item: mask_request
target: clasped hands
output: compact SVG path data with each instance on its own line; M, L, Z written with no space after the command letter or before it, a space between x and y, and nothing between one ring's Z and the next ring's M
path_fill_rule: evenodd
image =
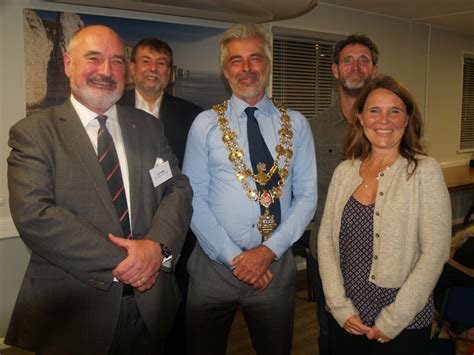
M359 316L354 315L348 318L344 324L344 329L349 333L355 335L365 335L369 339L376 339L377 341L382 343L390 341L391 339L384 335L376 326L370 327L366 326L362 321Z
M117 278L120 282L130 285L139 291L143 292L151 288L155 283L159 275L163 258L160 245L156 242L151 240L138 240L119 238L110 233L108 237L113 243L125 249L128 253L127 257L118 264L112 271L112 275Z
M230 266L235 267L233 270L233 275L242 281L253 286L254 289L263 291L268 287L273 278L273 275L269 268L276 255L267 247L263 245L259 245L259 246L243 252L237 256L231 261Z

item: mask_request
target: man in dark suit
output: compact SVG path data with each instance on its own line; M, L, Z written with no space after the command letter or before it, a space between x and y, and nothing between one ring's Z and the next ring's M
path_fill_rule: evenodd
M165 140L162 123L142 111L114 105L123 93L125 71L124 46L116 33L106 26L89 26L73 35L64 58L65 73L69 77L72 95L64 104L34 114L11 127L9 143L12 149L8 162L8 175L11 214L20 235L32 252L6 337L6 343L43 354L159 354L164 352L164 341L171 326L179 303L179 293L170 262L178 259L190 218L192 192L187 178L180 173L177 160Z
M132 50L129 69L135 84L135 88L124 93L118 104L139 108L153 115L163 122L166 136L173 151L177 156L181 168L185 150L187 135L194 119L202 110L202 108L186 100L168 94L165 90L169 83L173 66L173 53L171 47L165 42L157 38L146 38L139 41ZM167 343L167 352L174 355L185 354L185 308L189 276L186 266L189 257L194 247L196 239L193 233L189 230L180 258L175 269L177 280L183 299L177 317L176 322Z
M182 165L187 135L194 119L202 110L202 108L190 102L175 96L169 95L165 90L169 83L173 66L173 51L167 43L157 38L145 38L138 42L134 47L131 54L130 72L135 84L135 88L124 93L118 104L139 108L160 119L163 123L165 130L165 134L173 151L179 159L180 168Z

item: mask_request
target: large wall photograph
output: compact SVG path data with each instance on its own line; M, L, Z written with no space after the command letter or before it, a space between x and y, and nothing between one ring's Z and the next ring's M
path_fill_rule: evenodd
M210 108L213 104L223 102L230 94L220 73L219 60L219 39L225 29L201 26L93 15L30 9L24 9L23 16L24 28L25 67L26 89L26 106L27 114L61 103L70 96L68 80L64 73L63 56L72 35L82 27L94 24L101 24L109 26L121 36L126 46L127 55L140 39L147 37L157 37L167 42L174 51L174 82L169 85L168 92L193 102L205 108ZM129 78L128 85L133 85Z

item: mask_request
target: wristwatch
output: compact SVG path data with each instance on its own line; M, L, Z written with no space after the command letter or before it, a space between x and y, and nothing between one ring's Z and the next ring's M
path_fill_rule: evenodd
M161 253L163 257L162 265L161 266L161 270L168 272L172 271L172 259L173 257L170 250L165 244L161 243L159 243L159 244L161 248Z

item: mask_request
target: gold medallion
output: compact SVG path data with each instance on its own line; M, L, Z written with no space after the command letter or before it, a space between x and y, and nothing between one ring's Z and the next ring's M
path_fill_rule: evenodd
M267 208L266 207L264 214L261 215L257 226L260 233L261 233L263 241L265 241L269 239L276 226L275 217L269 213L269 209Z

